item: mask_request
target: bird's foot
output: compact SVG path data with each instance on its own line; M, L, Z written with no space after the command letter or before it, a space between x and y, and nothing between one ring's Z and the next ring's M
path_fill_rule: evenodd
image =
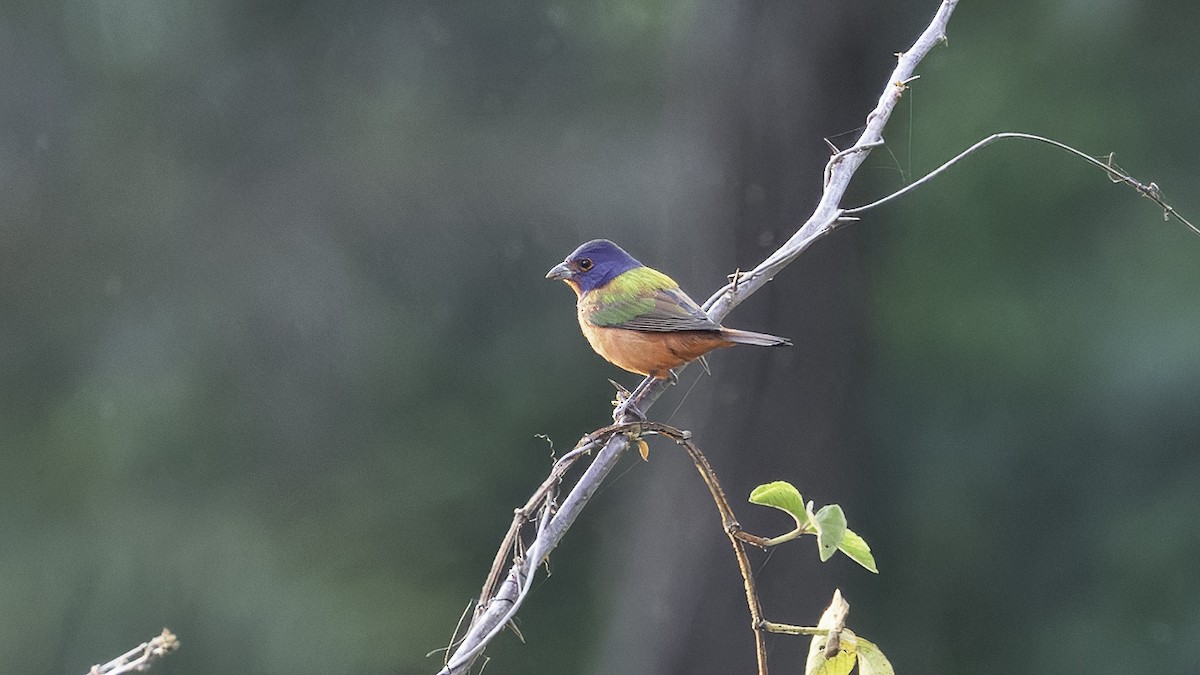
M626 416L634 418L630 421L639 422L647 421L647 416L635 405L633 396L627 396L618 400L613 412L613 418L614 422L621 423Z
M641 389L641 385L632 392L616 381L609 379L609 381L616 389L616 396L613 402L614 407L613 416L614 422L620 422L624 416L629 415L635 419L632 421L646 421L647 418L633 402Z

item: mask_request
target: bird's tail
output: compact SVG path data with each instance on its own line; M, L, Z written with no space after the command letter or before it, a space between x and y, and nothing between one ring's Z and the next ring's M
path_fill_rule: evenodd
M742 330L726 328L722 328L720 332L724 338L734 343L761 346L790 346L793 344L791 340L785 338L767 334Z

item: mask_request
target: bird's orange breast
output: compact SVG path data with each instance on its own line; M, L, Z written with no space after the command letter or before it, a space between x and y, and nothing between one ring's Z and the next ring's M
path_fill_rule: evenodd
M681 331L665 332L643 331L620 328L595 326L580 315L580 324L582 332L594 350L609 362L631 372L661 378L668 377L668 371L698 358L708 352L718 348L731 346L735 343L725 339L716 331Z

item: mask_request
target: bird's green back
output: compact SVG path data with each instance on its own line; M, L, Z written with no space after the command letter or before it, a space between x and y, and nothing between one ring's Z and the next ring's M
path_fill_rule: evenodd
M654 331L701 330L718 330L719 326L708 317L679 287L670 277L654 269L643 266L628 270L614 278L608 284L588 292L586 300L587 319L592 325Z

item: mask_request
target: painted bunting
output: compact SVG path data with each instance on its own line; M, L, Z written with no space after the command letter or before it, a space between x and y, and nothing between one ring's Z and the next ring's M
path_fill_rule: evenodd
M657 378L673 378L672 369L694 360L715 349L740 344L765 346L792 345L788 339L771 335L723 327L712 320L670 277L641 263L611 241L598 239L583 244L547 273L546 278L565 281L576 293L578 321L584 335L594 350L608 361L628 371Z

